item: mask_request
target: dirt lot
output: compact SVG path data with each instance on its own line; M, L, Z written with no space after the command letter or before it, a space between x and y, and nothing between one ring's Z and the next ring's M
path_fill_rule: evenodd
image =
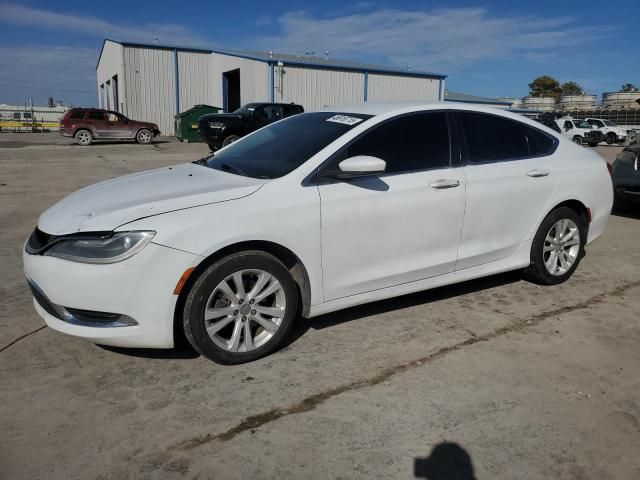
M393 299L298 323L294 341L281 352L252 364L227 368L209 362L187 349L157 351L105 349L46 329L34 310L21 270L21 248L42 210L72 191L93 182L139 170L191 160L207 152L205 145L168 142L147 146L124 144L78 147L55 135L0 135L0 479L176 478L265 479L281 478L576 479L640 479L640 261L640 219L613 215L604 237L591 246L575 276L561 287L539 287L523 281L514 273ZM597 147L609 160L615 157L618 147ZM463 470L456 478L453 469Z

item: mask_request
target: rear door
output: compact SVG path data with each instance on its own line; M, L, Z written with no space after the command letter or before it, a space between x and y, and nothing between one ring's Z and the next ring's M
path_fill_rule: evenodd
M464 170L467 185L465 214L456 267L459 270L484 264L506 258L514 254L525 240L535 233L542 215L547 211L556 183L556 177L550 155L555 149L557 142L555 138L535 128L507 118L489 114L459 111L456 115L463 136L466 140L463 156L465 165Z
M101 110L89 110L86 121L88 127L92 133L95 138L109 138L109 124L106 116L106 112Z
M451 164L450 139L447 116L444 112L426 112L394 118L367 131L342 150L321 169L333 170L344 159L359 155L370 155L386 160L385 174L340 181L321 177L318 187L321 201L321 228L323 281L326 301L415 281L452 272L454 268L465 203L465 189L462 168Z

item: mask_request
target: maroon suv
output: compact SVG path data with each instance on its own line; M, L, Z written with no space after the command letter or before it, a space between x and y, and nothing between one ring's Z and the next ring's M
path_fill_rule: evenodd
M78 145L89 145L95 140L121 140L126 139L135 140L139 143L144 144L151 143L154 137L160 134L158 126L154 123L131 120L118 112L88 108L73 108L66 112L60 123L60 132L63 136L74 137Z

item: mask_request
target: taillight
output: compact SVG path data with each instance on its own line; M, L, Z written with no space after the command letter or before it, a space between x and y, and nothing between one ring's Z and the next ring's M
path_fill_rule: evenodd
M611 177L612 175L612 169L613 167L611 166L613 165L608 162L607 163L607 168L610 175Z

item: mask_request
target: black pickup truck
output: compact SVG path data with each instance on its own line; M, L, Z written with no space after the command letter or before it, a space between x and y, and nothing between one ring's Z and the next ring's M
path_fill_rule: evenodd
M232 113L224 114L208 114L200 117L198 126L201 139L210 146L211 151L215 151L264 126L284 118L304 112L303 107L295 104L267 103L248 103Z

